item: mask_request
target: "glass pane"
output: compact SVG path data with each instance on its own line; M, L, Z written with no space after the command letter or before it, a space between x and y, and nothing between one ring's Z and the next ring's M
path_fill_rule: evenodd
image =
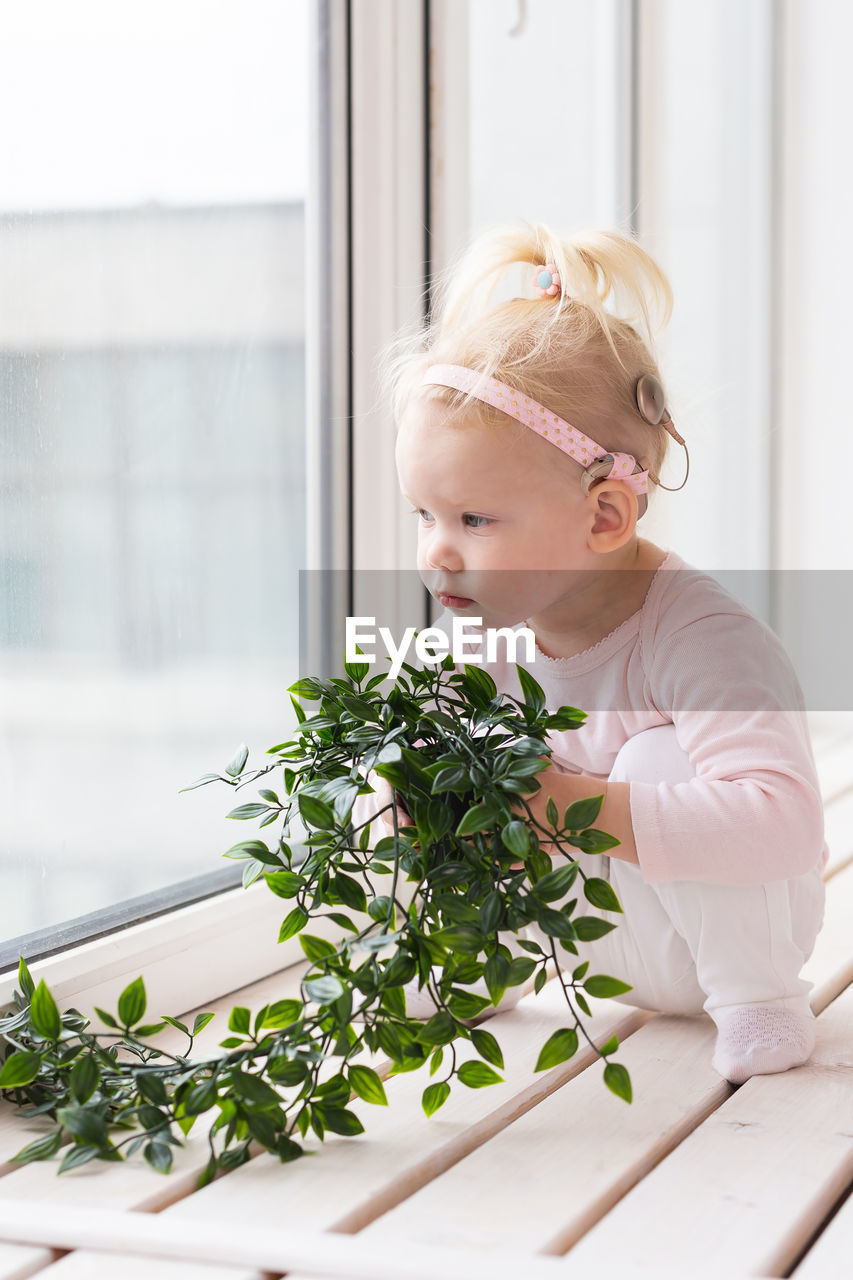
M250 796L215 786L178 794L201 774L224 769L243 740L256 758L289 732L293 715L285 689L298 675L298 572L305 564L304 208L308 144L309 0L151 0L134 11L106 0L35 0L7 10L0 53L0 110L12 126L0 134L0 869L0 940L40 929L229 864L218 857L245 832L224 813Z
M555 230L620 224L629 212L627 133L624 124L629 103L627 44L629 6L622 0L486 0L467 0L468 92L469 127L466 140L455 136L454 145L467 145L469 224L464 234L494 222L514 221L518 217L551 224Z

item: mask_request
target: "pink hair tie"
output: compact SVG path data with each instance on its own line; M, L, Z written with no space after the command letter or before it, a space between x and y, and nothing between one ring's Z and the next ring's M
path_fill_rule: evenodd
M555 297L561 292L561 279L554 263L546 263L544 267L537 267L534 271L532 279L533 287L539 297Z

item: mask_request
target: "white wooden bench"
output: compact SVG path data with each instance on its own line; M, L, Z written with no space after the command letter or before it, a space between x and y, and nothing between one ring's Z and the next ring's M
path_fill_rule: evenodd
M560 1021L560 1001L550 987L490 1021L506 1056L505 1083L476 1091L456 1085L448 1104L429 1121L420 1110L424 1071L388 1080L389 1108L357 1103L367 1131L356 1139L330 1136L314 1155L284 1166L265 1152L202 1190L194 1184L207 1159L205 1134L193 1135L165 1178L136 1159L121 1165L92 1163L59 1179L55 1163L0 1167L0 1280L36 1275L46 1280L79 1280L119 1275L125 1280L260 1280L267 1275L372 1280L582 1276L783 1277L799 1280L844 1280L853 1270L853 1174L853 873L853 717L822 716L813 725L831 848L826 923L808 968L818 1020L818 1043L810 1064L785 1074L754 1078L735 1090L710 1069L713 1028L709 1019L656 1016L606 1001L594 1002L594 1026L602 1041L616 1031L624 1042L619 1056L631 1072L636 1100L630 1107L604 1089L599 1060L589 1051L548 1073L532 1074L537 1050ZM236 1003L257 1006L295 991L301 967L297 965L220 1000L223 1012ZM0 1163L33 1136L7 1109L0 1110ZM219 1018L205 1034L213 1044L223 1036Z

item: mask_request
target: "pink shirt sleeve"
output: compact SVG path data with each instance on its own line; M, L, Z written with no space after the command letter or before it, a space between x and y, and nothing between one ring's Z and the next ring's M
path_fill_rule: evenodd
M729 612L715 611L705 616L681 612L681 626L661 626L646 644L644 659L649 690L657 708L674 724L678 740L694 766L697 777L682 783L631 783L630 804L641 872L647 881L688 880L712 883L751 884L797 876L824 864L826 857L823 809L801 689L792 665L780 641L763 622L734 606Z

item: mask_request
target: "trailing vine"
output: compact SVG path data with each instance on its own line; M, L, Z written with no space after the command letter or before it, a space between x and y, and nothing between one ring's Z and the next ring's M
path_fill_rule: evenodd
M293 738L270 748L262 766L250 769L245 745L222 773L204 775L184 791L216 781L236 790L262 782L257 800L232 809L228 817L279 829L275 839L243 839L223 856L244 862L243 885L263 879L271 892L289 902L278 940L298 936L308 963L297 999L280 999L255 1012L236 1006L217 1052L193 1055L193 1041L214 1015L201 1013L191 1027L171 1016L146 1023L147 1001L142 976L121 992L115 1012L97 1009L101 1031L73 1008L62 1013L44 980L35 983L22 957L12 1011L0 1018L0 1091L19 1105L21 1117L45 1116L51 1127L14 1157L20 1164L61 1154L60 1173L94 1159L118 1161L140 1150L152 1168L168 1173L175 1149L201 1116L208 1118L209 1158L200 1184L248 1160L253 1142L287 1162L301 1155L307 1133L357 1135L364 1127L349 1103L354 1096L379 1105L388 1102L381 1076L362 1060L366 1052L390 1058L392 1075L430 1067L421 1105L429 1117L445 1103L455 1082L474 1089L500 1082L504 1058L495 1034L474 1022L511 987L531 980L538 993L555 968L566 1000L566 1021L542 1046L534 1070L546 1070L574 1056L582 1038L593 1044L582 1019L591 1014L586 996L608 997L630 989L612 976L589 974L587 961L561 973L577 944L601 937L613 923L579 909L580 898L600 910L622 910L608 880L584 874L575 853L604 853L619 842L593 827L603 796L577 802L560 815L552 800L547 805L548 828L535 819L526 798L540 789L535 776L548 765L547 732L578 729L586 714L569 706L549 714L540 685L518 665L523 702L498 692L489 675L477 665L456 669L448 657L440 667L422 670L406 665L389 692L383 674L366 681L368 663L345 663L346 678L305 678L290 687L298 724ZM355 798L374 792L366 778L372 770L390 784L392 800L384 809L393 832L370 847L370 822L352 822ZM632 1085L626 1068L613 1060L619 1040L598 1047L606 1086L630 1103ZM427 1021L407 1015L405 985L413 981L429 989L436 1011ZM536 923L549 945L519 939L524 955L513 955L498 936ZM168 1053L150 1042L168 1025L187 1037L182 1053ZM477 1056L459 1061L455 1045L469 1040ZM411 825L399 825L397 795L411 816ZM290 833L297 818L307 834L296 843ZM488 998L470 989L483 979ZM564 900L577 881L579 897ZM301 703L319 704L310 716ZM268 775L282 776L273 791Z

